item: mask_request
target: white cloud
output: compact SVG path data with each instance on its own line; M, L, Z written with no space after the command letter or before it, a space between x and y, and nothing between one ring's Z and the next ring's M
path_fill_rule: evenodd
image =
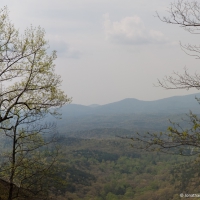
M136 16L130 17L126 17L120 20L121 21L117 21L111 22L109 14L105 14L103 15L104 19L104 28L106 36L106 39L116 43L126 44L130 44L131 45L136 44L157 43L163 43L168 42L167 38L164 35L164 34L159 31L153 30L148 30L144 25L144 24L140 18L141 17Z

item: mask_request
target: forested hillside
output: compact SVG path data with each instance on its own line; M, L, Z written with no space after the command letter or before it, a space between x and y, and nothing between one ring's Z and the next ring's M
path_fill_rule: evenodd
M158 152L147 152L138 150L132 148L130 140L120 138L113 136L113 133L119 133L123 130L110 130L106 130L88 131L88 134L85 132L85 139L77 134L76 137L70 137L60 136L58 139L59 151L58 162L54 169L51 179L54 182L48 182L51 186L49 191L51 199L56 200L116 200L128 200L132 199L137 200L176 200L181 199L179 193L198 193L199 189L199 178L200 170L197 163L193 162L196 157L187 157L166 155ZM2 200L6 199L8 183L4 181L0 181L0 196ZM31 199L32 193L25 191L27 198ZM128 135L130 132L126 132Z
M106 139L102 137L98 138L94 136L93 139L68 138L60 137L59 141L62 151L59 157L59 160L61 169L60 176L65 177L68 186L60 188L60 193L57 194L57 199L75 199L79 200L83 199L87 200L91 199L98 200L115 200L113 199L126 200L132 199L137 200L156 200L176 200L181 199L179 195L180 193L189 192L198 193L199 189L198 175L200 172L198 166L190 163L194 158L189 158L178 156L173 156L164 154L148 152L143 152L133 149L129 140L123 140L119 138Z

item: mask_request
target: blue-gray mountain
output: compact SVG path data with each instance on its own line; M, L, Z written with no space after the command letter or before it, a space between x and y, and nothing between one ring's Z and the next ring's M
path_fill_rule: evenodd
M132 98L125 99L121 101L108 104L104 105L98 105L86 106L74 104L70 104L65 106L61 109L62 115L62 119L57 122L60 132L64 133L68 132L77 131L99 129L105 129L109 128L114 129L118 128L131 130L138 131L158 131L165 130L169 125L169 119L175 122L181 122L181 118L185 118L187 114L191 111L196 114L200 114L200 106L198 102L195 98L200 98L200 93L196 94L189 95L183 96L177 96L158 100L154 101L143 101Z
M102 114L120 114L141 113L167 113L171 114L186 113L191 110L191 111L195 112L200 113L200 106L196 99L194 98L200 98L200 94L198 93L199 94L195 94L183 96L176 96L168 98L152 101L143 101L132 98L128 98L121 101L108 104L104 105L99 105L86 106L75 104L71 104L67 105L62 108L63 115L65 115L69 117L72 116L88 115L95 114L95 115Z

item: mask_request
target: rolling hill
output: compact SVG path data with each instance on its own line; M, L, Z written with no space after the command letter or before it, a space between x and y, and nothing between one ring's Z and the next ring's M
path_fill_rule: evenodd
M119 128L137 131L156 131L165 130L169 125L169 119L175 122L181 122L181 118L185 118L187 114L191 111L196 114L200 114L200 106L198 102L195 98L200 96L199 92L198 94L195 94L183 96L176 96L168 98L152 101L143 101L132 98L128 98L120 101L104 105L97 105L87 106L75 104L70 104L62 107L61 111L62 115L62 119L57 121L58 127L60 132L63 133L75 131L90 130L94 129L107 128Z

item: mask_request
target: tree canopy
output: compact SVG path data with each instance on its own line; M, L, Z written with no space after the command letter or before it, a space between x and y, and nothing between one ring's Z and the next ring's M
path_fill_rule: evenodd
M43 137L44 133L56 132L52 124L45 124L43 119L48 114L55 115L59 114L56 109L71 101L60 88L62 80L60 76L55 73L55 66L54 62L56 58L56 51L53 51L50 55L47 51L49 47L48 42L45 38L45 32L41 27L35 28L31 26L25 30L21 35L11 22L8 15L8 11L5 6L0 12L0 133L11 139L10 149L4 155L6 162L1 162L1 177L8 181L10 185L8 197L9 200L19 197L19 193L13 193L14 188L23 189L27 189L31 190L35 189L40 190L42 186L40 183L44 175L55 161L55 156L45 151L44 147L52 142ZM45 162L51 157L52 161Z
M61 77L55 73L55 66L54 61L56 58L56 52L54 51L48 56L47 49L49 48L47 40L45 40L45 32L41 27L36 28L30 27L25 30L24 34L20 35L18 31L9 20L7 8L0 10L0 82L1 86L0 99L0 123L9 119L14 119L15 111L19 110L23 111L24 116L28 113L34 114L43 113L49 113L53 114L54 108L59 107L70 101L60 88L61 82ZM1 128L5 128L1 123ZM12 128L11 125L6 128Z

